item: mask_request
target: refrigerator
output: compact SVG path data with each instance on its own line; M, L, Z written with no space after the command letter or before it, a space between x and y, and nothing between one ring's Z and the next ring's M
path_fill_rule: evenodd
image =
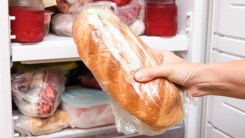
M175 0L178 7L178 28L177 35L173 37L139 36L148 46L155 49L172 51L183 56L187 60L191 62L202 63L222 62L240 59L244 59L245 55L245 0ZM19 116L13 116L12 109L11 84L11 67L14 62L20 62L24 64L30 64L80 60L74 43L72 38L59 36L52 34L47 35L42 42L29 44L19 43L11 43L11 39L15 37L10 34L10 21L15 19L8 15L8 0L0 0L0 7L1 10L0 15L1 22L0 29L0 49L1 53L0 64L0 132L0 138L20 137L18 133L14 132L13 123ZM245 101L243 100L217 96L206 96L208 97L195 98L198 104L194 105L188 105L185 109L186 114L183 123L170 129L169 131L180 128L184 129L183 138L241 138L245 136ZM66 129L49 135L37 136L38 137L88 137L88 135L101 133L114 132L115 126L111 126L101 127L93 129ZM134 137L133 136L117 136L120 137ZM180 133L178 130L174 133Z

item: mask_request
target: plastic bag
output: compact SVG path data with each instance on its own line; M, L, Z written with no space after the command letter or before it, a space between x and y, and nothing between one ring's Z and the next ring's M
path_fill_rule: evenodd
M140 15L144 12L145 2L144 0L133 0L128 4L123 6L119 6L112 2L106 1L101 1L90 3L88 3L84 4L84 8L88 7L89 6L101 5L105 6L113 11L114 14L121 19L121 21L128 25L132 24L132 23L138 19L144 20L142 19L145 17Z
M143 0L133 0L133 1L128 4L129 5L122 6L118 6L114 3L109 1L90 2L82 4L79 8L73 11L75 12L64 12L56 14L52 17L51 22L51 28L55 34L62 36L72 36L72 26L74 19L81 10L89 6L102 5L107 7L113 11L115 15L116 15L125 23L138 35L139 35L143 34L145 30L144 19L144 13L145 1Z
M62 109L68 113L71 121L71 127L84 128L88 128L100 126L105 125L114 124L115 122L111 107L109 103L109 99L108 95L104 92L100 90L91 89L82 87L83 86L71 86L66 88L66 90L62 96L62 103L61 105Z
M85 3L92 2L92 0L57 0L57 6L56 6L58 10L60 13L69 14L75 14L80 12Z
M74 19L76 16L76 14L65 14L59 13L57 14L56 14L52 17L51 22L51 27L54 33L61 36L72 36L72 26Z
M138 19L140 11L140 10L144 8L144 1L142 0L133 0L132 2L127 5L123 6L117 7L117 13L115 13L121 20L122 21L126 24L129 25L133 23L136 19Z
M101 88L98 83L97 81L92 74L93 73L88 72L90 73L88 73L78 76L78 80L79 80L81 85L85 87L97 89L100 89L101 91Z
M62 130L62 129L67 127L70 125L70 121L67 113L64 111L58 109L51 117L43 119L41 118L37 118L25 116L21 114L18 112L14 112L13 115L18 116L18 119L14 121L14 130L20 133L21 136L24 136L29 135L27 136L36 135L41 135L56 132Z
M108 93L112 100L113 110L116 120L116 124L118 131L127 134L138 133L146 135L157 135L162 133L183 120L185 112L184 111L184 103L181 90L174 84L163 78L158 78L146 83L140 83L134 80L134 76L135 72L146 67L158 66L163 62L154 51L147 46L136 34L131 31L127 25L123 23L120 19L107 8L103 6L93 6L85 8L76 18L73 25L73 37L77 47L80 58L91 71L103 90Z
M49 63L33 64L22 64L19 62L14 62L12 69L14 69L15 72L22 73L26 72L33 71L37 70L41 68L52 68L50 67L58 68L60 70L64 70L65 73L67 71L73 69L77 67L77 63L75 62L65 62Z
M54 68L40 68L40 69L24 72L19 72L12 75L11 78L12 87L11 88L14 101L21 113L28 116L37 117L42 117L42 118L51 116L54 113L58 106L61 100L61 95L63 92L65 88L64 86L65 82L65 74L67 71L62 69Z

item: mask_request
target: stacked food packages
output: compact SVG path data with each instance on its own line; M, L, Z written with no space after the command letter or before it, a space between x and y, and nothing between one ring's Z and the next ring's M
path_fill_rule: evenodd
M144 11L145 1L143 0L112 0L108 1L96 0L59 0L57 1L57 5L56 7L58 11L56 15L54 15L51 21L51 27L55 34L65 36L72 36L72 26L74 19L81 11L83 9L88 6L97 5L103 5L107 7L112 10L114 14L115 14L125 23L130 26L130 27L135 33L139 35L143 34L145 29L144 24Z
M44 37L50 33L53 33L60 36L67 36L72 37L72 25L75 18L85 7L97 5L101 5L105 6L111 10L120 20L130 27L131 30L137 35L141 35L158 36L167 37L176 35L178 29L177 26L177 5L175 4L175 0L34 0L36 1L28 0L9 0L9 12L11 16L15 16L17 18L11 22L11 34L17 37L11 40L14 42L29 43L39 42L44 40Z
M13 100L18 110L14 110L13 116L18 116L18 119L14 121L14 129L22 136L27 136L25 135L34 136L48 134L56 132L66 128L90 128L114 124L115 122L109 100L109 96L103 91L101 89L98 83L89 71L80 61L75 62L53 63L27 65L19 63L13 63L11 79L12 87L11 86Z
M154 33L159 30L150 26L157 27L151 21L156 20L151 11L157 9L149 7L149 4L155 3L160 4L157 2L147 2L143 0L38 0L35 4L30 0L10 0L10 15L18 17L15 21L11 21L12 33L17 37L11 41L25 43L41 42L50 29L55 35L73 37L78 49L79 55L82 61L78 62L56 63L44 64L26 65L14 63L11 79L12 88L11 86L13 100L18 110L13 114L19 117L14 122L14 127L22 136L29 135L41 135L56 132L69 127L74 128L89 128L112 124L116 123L117 130L126 134L139 133L147 135L156 135L164 132L169 128L182 120L184 115L182 103L182 94L178 88L173 84L163 79L155 80L149 83L140 84L132 78L135 71L144 67L155 66L161 63L152 50L149 49L137 36L144 34L146 27L148 35L157 35L164 36L166 32ZM173 31L167 31L167 36L173 36L177 30L176 25L172 24ZM89 42L87 38L92 36L94 30L98 36L104 33L103 37L93 36ZM158 15L166 10L160 5L161 9ZM91 13L101 17L99 18L94 18ZM145 17L145 4L148 11ZM177 12L174 4L174 15ZM95 19L95 22L89 22L90 19ZM176 24L174 16L171 20ZM102 21L105 26L100 26ZM29 28L25 27L29 23ZM99 43L95 38L98 37ZM168 24L165 19L164 23ZM100 49L104 49L104 53ZM25 25L17 23L20 22ZM99 47L92 47L95 45Z

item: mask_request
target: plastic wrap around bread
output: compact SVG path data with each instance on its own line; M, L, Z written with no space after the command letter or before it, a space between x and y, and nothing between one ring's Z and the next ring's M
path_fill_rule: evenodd
M184 116L184 110L181 92L174 84L162 78L156 79L146 83L139 83L133 79L136 71L146 67L156 66L162 63L162 60L136 35L129 28L126 24L125 24L107 8L102 6L94 6L92 7L88 7L82 10L73 23L73 37L76 44L79 55L84 64L89 68L104 91L106 91L112 100L112 106L116 121L118 131L127 134L138 132L147 135L154 135L162 133L172 126L176 124L182 120Z

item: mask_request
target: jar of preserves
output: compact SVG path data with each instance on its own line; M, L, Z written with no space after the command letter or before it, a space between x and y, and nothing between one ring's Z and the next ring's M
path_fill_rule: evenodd
M44 36L44 5L42 0L10 0L9 3L9 12L10 16L15 16L15 20L11 20L11 34L16 36L16 38L11 40L14 42L19 42L28 43L39 42L43 40Z
M172 36L176 35L177 31L177 7L175 1L176 0L147 0L147 2L145 12L145 33L146 35L155 36Z

